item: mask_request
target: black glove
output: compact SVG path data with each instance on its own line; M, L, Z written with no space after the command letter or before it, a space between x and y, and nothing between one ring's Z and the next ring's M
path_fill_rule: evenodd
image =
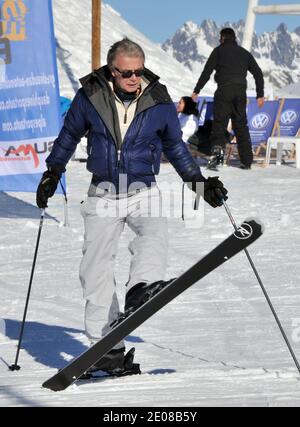
M52 197L55 192L62 173L62 169L58 167L50 167L43 175L37 189L36 196L36 203L39 208L44 209L47 207L48 198Z
M224 201L228 200L227 194L228 192L221 181L216 176L214 177L208 177L204 183L204 200L208 203L213 207L216 208L214 207L222 206Z
M189 188L196 192L197 192L197 183L204 182L204 195L202 194L200 195L204 196L204 200L211 206L215 208L215 207L222 206L224 200L226 201L228 197L226 195L227 191L222 182L216 177L211 177L205 178L201 175L197 175L192 178L191 183L188 183Z

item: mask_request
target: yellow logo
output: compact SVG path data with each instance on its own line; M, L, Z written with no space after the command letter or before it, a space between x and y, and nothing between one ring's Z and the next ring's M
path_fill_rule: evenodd
M26 38L26 33L25 16L28 10L23 0L5 0L2 5L1 8L0 36L8 39L12 41L24 41Z

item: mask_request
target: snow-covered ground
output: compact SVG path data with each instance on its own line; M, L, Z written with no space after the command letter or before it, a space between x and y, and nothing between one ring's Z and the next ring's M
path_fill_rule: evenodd
M63 215L61 197L55 196L50 203L42 234L22 350L20 354L21 371L10 372L7 365L13 363L28 284L39 221L39 211L34 205L35 195L28 193L0 194L0 248L1 252L0 289L1 296L0 319L0 406L191 406L214 405L300 406L300 376L295 367L245 255L241 253L192 287L136 330L127 340L127 347L136 346L136 360L141 363L143 375L88 383L78 382L65 391L56 393L42 388L41 384L74 356L79 354L86 348L87 342L83 332L83 302L78 276L78 270L83 240L83 226L79 211L80 202L85 196L90 177L83 163L71 162L68 168L68 186L70 227L61 226ZM233 167L224 167L219 174L229 190L229 205L237 221L241 221L250 216L260 217L266 227L265 233L249 250L296 353L300 360L300 293L299 288L300 266L300 172L292 165L272 166L267 169L256 166L250 171L243 171ZM224 208L212 209L208 205L205 209L205 222L202 228L185 228L180 219L169 219L170 247L168 277L174 277L182 272L216 245L233 230ZM127 246L132 234L126 228L121 238L116 273L119 294L122 302L130 258ZM160 179L171 183L179 179L170 164L163 164Z

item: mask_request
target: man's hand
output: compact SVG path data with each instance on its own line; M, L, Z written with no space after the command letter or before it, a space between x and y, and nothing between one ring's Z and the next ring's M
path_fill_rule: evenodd
M49 170L45 172L44 173L37 188L36 197L36 202L38 207L42 209L44 209L47 207L48 199L49 198L53 196L56 190L59 181L61 176L61 174L56 171Z
M214 177L208 177L204 183L204 200L211 206L215 208L223 205L224 199L225 201L228 199L227 194L228 192L221 181L216 176Z
M201 175L195 175L191 181L187 183L189 188L196 193L200 192L200 194L209 205L215 208L223 205L223 202L227 200L227 190L224 186L222 182L216 177L211 177L205 178ZM202 187L199 183L204 183L204 193L201 194L201 187Z
M197 93L193 92L191 96L194 102L196 102L198 98L199 94L200 93Z
M263 97L259 97L261 98L257 98L257 104L259 108L262 108L263 107L265 102L265 98Z

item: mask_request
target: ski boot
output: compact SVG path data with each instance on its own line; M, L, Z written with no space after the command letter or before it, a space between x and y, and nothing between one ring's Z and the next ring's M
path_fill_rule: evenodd
M120 376L140 374L141 373L139 364L133 363L134 358L135 348L131 348L125 356L125 347L120 349L113 349L104 356L87 371L79 379L85 379L98 378L112 376Z
M239 168L243 170L250 170L251 169L251 165L246 165L241 163L240 167Z
M220 146L214 146L212 150L212 154L209 161L207 165L207 169L215 171L218 171L217 166L223 165L224 161L224 151L222 147Z
M145 282L141 282L132 287L126 294L125 303L125 317L129 316L132 313L155 295L162 289L170 283L176 279L174 278L167 281L162 280L154 282L150 284Z

